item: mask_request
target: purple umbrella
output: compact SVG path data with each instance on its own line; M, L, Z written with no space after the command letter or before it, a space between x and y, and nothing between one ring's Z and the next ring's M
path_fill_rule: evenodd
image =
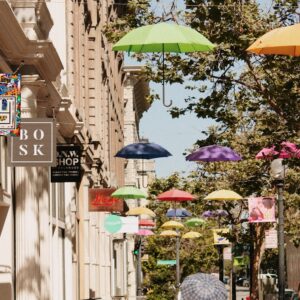
M186 156L186 160L191 161L199 161L210 162L229 161L237 161L241 160L241 156L239 155L233 150L231 148L217 145L212 145L208 146L202 147L196 151Z
M202 216L206 218L214 217L214 213L212 211L208 210L208 211L203 212Z

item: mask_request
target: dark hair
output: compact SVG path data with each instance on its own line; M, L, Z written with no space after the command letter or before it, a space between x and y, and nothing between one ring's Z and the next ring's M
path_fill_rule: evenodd
M264 206L265 207L268 209L272 208L274 204L273 200L274 199L269 197L265 197L262 199L262 203Z

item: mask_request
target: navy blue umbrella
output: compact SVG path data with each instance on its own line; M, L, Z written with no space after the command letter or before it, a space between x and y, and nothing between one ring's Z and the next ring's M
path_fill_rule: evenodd
M128 145L124 147L116 153L115 157L119 157L129 159L152 159L156 158L172 156L172 154L170 153L160 145L153 143L134 143Z
M167 214L166 212L166 216L171 218L173 217L177 217L182 218L189 217L193 214L191 213L185 209L184 208L182 209L178 208L180 209L168 209Z

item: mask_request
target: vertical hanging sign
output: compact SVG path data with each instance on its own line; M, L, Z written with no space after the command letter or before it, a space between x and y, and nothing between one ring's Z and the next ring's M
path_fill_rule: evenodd
M19 137L9 137L8 142L9 142L8 149L9 155L8 164L15 166L56 166L56 128L52 119L42 119L38 118L36 119L22 119L22 122Z
M0 76L0 135L11 136L19 136L20 134L21 105L21 75L9 74L5 74L1 73Z
M56 167L51 167L51 182L80 182L81 178L81 147L74 145L58 145L56 153L57 153L57 163Z

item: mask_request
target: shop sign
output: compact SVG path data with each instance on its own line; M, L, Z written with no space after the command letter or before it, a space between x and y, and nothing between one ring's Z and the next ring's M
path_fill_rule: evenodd
M2 73L0 76L0 135L9 136L19 136L20 134L21 105L21 75L13 74L8 74Z
M56 167L51 167L51 182L80 182L81 178L81 146L72 145L58 145L56 151L56 159L57 163Z
M248 199L249 217L249 223L271 222L275 222L276 221L275 216L275 198L273 197L252 197Z
M89 211L92 212L123 212L124 210L124 201L121 199L111 197L111 194L117 189L113 188L107 188L103 189L97 188L91 188L93 189L89 189Z
M138 217L135 216L123 217L117 215L111 214L110 214L105 217L104 223L104 227L107 232L112 234L117 233L126 233L131 234L138 233L139 228L138 227Z
M56 166L56 130L55 125L52 119L31 118L33 119L22 119L20 132L20 136L16 137L9 137L9 157L8 161L10 165L17 166Z
M112 233L117 233L120 229L122 226L122 221L120 216L114 215L107 215L104 221L104 227L107 232Z

